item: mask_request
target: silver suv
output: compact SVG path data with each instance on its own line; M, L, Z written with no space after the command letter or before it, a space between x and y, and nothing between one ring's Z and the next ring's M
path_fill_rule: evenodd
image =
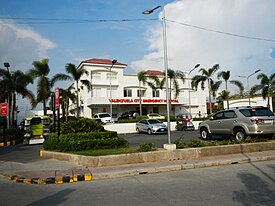
M239 107L220 111L216 113L208 120L201 122L199 126L200 135L202 139L210 139L212 135L233 135L235 140L242 140L249 135L250 136L260 136L272 137L275 133L275 117L273 112L269 108L265 107L261 107Z

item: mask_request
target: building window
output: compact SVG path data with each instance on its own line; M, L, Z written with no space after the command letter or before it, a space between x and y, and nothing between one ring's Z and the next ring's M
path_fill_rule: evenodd
M137 90L137 97L141 97L145 97L145 90ZM140 95L141 92L141 96Z
M152 96L155 97L160 97L160 91L158 90L153 90Z
M94 79L101 79L101 73L99 72L92 72L91 74L91 78Z
M112 80L116 80L117 78L117 74L113 72L111 72L111 78ZM110 72L107 72L107 78L109 81L110 77Z
M132 97L132 90L130 89L124 89L124 97Z
M92 91L92 97L101 97L101 88L93 88Z
M115 88L111 88L111 94L112 98L117 97L117 89ZM105 96L110 97L110 88L107 88L107 95Z

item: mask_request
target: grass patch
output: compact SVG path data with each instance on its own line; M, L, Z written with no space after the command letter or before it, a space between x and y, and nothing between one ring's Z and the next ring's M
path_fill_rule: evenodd
M96 149L80 151L70 152L71 153L79 155L92 156L102 156L109 155L126 154L133 153L137 152L137 149L133 148L116 148L112 149Z

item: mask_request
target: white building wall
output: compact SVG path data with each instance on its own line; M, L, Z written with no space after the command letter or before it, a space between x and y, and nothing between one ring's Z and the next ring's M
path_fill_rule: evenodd
M86 69L89 73L89 75L84 75L82 79L90 80L93 92L88 92L87 88L79 83L80 90L80 98L82 105L81 116L92 118L92 113L103 112L110 112L110 83L109 74L111 65L101 64L97 64L81 63L79 67ZM138 95L139 85L137 75L129 75L123 73L125 66L123 65L113 65L112 74L116 76L116 78L111 80L112 94L113 103L112 101L113 114L120 116L121 113L130 110L136 110L139 106L139 99ZM159 90L160 94L159 97L153 97L153 90L147 85L141 84L141 88L145 91L145 95L142 99L142 106L147 108L147 113L153 112L155 107L160 114L166 114L166 93L165 89ZM189 110L188 86L191 79L186 79L184 85L180 79L178 81L181 91L177 99L174 98L173 88L172 90L172 108L171 115L176 115L182 113L186 114ZM197 116L200 110L202 115L206 114L206 93L199 88L197 91L191 91L191 107L192 117ZM124 88L132 90L132 97L124 97Z
M250 106L249 105L249 99L247 98L242 98L244 99L229 100L229 108L234 107ZM268 102L268 98L265 99L265 100L261 97L253 97L255 98L250 98L250 105L253 106L264 106L266 107ZM272 99L270 96L270 107L271 111L273 111L272 104ZM224 108L227 108L227 101L225 101L223 102Z

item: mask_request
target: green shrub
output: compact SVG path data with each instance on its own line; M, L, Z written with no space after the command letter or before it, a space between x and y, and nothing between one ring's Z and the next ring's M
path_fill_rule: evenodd
M104 130L104 128L100 122L91 119L85 118L78 118L77 120L73 120L63 123L60 130L61 134L77 133L81 133L96 132L103 132Z
M232 140L228 139L224 139L218 144L222 145L226 145L233 144Z
M56 134L52 134L54 133L50 134L47 140L45 141L44 141L43 145L43 149L48 150L57 150L59 146L59 142L58 135Z
M156 147L154 143L150 142L144 142L139 144L139 148L138 151L141 152L155 151L156 149Z
M57 134L51 134L47 140L43 143L43 148L46 150L70 151L79 151L93 149L107 149L124 147L128 147L128 141L122 138L118 137L116 132L106 131L108 132L92 132L88 133L68 134L61 134L58 139Z
M138 122L143 119L147 119L148 118L145 114L145 117L144 115L142 116L137 116L136 118L130 119L124 119L117 121L120 123L134 123Z
M173 143L176 144L176 148L178 149L182 149L187 147L187 145L185 141L184 142L183 138L180 138Z
M218 146L219 144L217 140L213 141L214 140L210 141L211 142L206 145L208 146Z
M188 147L204 147L207 145L205 143L199 140L192 140L188 143Z

